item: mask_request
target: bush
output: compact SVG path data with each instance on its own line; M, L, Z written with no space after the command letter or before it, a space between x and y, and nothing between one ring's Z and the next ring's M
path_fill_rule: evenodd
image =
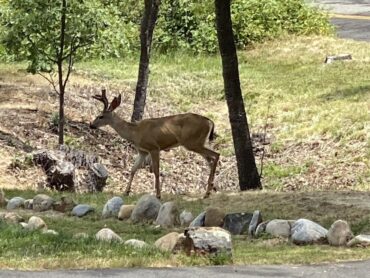
M275 38L285 34L309 35L314 34L326 35L333 32L328 20L328 16L314 8L307 5L304 0L232 0L232 17L236 43L239 49L243 49L249 44ZM153 47L160 52L165 52L177 50L185 50L197 53L216 53L218 46L215 25L214 0L162 0L157 25L154 32ZM101 34L101 39L95 43L87 56L105 58L112 57L123 57L137 53L140 46L139 35L141 18L144 8L143 1L131 0L124 1L106 0L94 0L100 2L104 8L104 29Z

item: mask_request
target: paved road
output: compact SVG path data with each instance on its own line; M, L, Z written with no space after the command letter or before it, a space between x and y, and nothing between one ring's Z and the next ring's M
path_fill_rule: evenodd
M134 269L117 269L95 270L54 271L36 272L4 271L0 271L0 277L15 278L15 277L46 278L56 278L73 277L77 278L96 277L114 277L137 278L193 278L197 277L228 278L234 278L267 277L271 278L276 277L283 278L292 277L345 278L352 277L361 278L370 277L370 261L365 261L361 262L355 262L338 264L307 266L246 266L234 267L230 266L222 267L186 268Z
M337 27L337 31L338 37L354 39L355 40L370 41L370 0L314 0L313 2L320 7L330 12L333 16L331 22Z

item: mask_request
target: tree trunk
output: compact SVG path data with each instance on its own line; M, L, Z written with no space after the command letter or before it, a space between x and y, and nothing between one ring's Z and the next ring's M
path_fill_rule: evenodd
M217 34L222 62L224 85L225 94L229 113L229 118L231 126L235 152L236 155L240 189L244 190L261 188L261 181L256 166L248 124L240 85L238 66L238 61L234 39L232 28L230 5L230 0L215 0Z
M141 31L140 35L141 49L138 78L136 89L133 112L131 119L132 122L138 121L142 119L146 102L146 96L149 77L149 63L151 50L152 38L153 33L155 26L159 10L160 0L145 0L145 9L143 17L141 24Z

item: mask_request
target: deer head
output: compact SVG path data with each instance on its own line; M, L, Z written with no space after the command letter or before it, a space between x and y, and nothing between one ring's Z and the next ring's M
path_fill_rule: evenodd
M102 91L102 95L96 95L92 97L95 99L101 101L104 105L103 111L99 114L97 118L91 123L90 124L90 128L95 129L109 124L112 123L113 119L113 114L112 112L120 105L121 101L121 95L118 96L113 99L109 106L108 105L108 100L106 96L106 91L104 88Z

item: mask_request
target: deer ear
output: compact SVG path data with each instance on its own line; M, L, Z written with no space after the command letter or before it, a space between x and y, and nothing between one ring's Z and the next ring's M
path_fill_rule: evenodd
M115 110L121 103L121 94L119 94L119 96L114 98L111 103L108 109L108 111L112 111L111 112Z

